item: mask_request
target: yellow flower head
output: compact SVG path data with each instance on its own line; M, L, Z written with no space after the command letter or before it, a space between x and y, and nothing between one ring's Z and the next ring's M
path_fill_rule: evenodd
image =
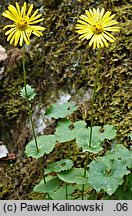
M104 44L107 48L108 46L108 42L106 41L115 42L116 39L112 34L108 33L112 31L115 32L119 32L119 27L114 26L119 23L112 19L116 16L115 15L111 15L111 13L112 12L108 11L104 14L104 7L100 12L99 8L96 9L92 9L94 10L89 9L89 11L86 10L86 15L81 15L79 20L78 21L77 20L78 24L76 24L77 33L81 35L81 36L78 38L82 40L86 39L91 41L89 41L89 45L90 47L93 43L93 49L104 47Z
M19 4L16 1L16 9L13 5L9 5L8 8L2 15L7 18L13 21L14 23L10 25L6 25L3 29L10 28L5 34L6 35L8 35L7 40L8 42L9 40L11 45L14 42L15 47L18 43L20 39L20 45L21 47L24 41L28 46L30 43L30 39L31 33L32 33L38 37L42 36L43 35L41 31L44 31L45 28L40 26L34 25L35 24L40 22L45 19L43 18L39 18L43 15L42 14L38 14L38 9L30 16L31 13L33 9L33 4L31 4L26 14L27 5L25 1L21 9L20 8Z

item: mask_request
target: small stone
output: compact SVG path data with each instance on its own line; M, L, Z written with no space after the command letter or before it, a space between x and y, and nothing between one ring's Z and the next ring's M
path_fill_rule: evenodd
M7 55L5 48L3 48L0 44L0 61L2 61L6 60L8 56Z
M0 159L4 158L8 156L8 151L5 145L0 145Z

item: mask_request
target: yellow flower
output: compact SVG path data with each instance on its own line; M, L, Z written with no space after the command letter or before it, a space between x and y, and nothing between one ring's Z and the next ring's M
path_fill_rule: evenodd
M111 34L108 32L119 32L119 27L114 26L119 23L112 19L116 16L115 15L111 15L111 13L112 12L108 11L104 14L104 7L100 12L99 8L91 10L91 9L85 11L86 13L86 15L81 15L79 20L77 21L78 23L75 28L76 28L77 33L81 35L81 36L78 38L82 40L86 39L91 41L89 41L89 45L90 47L93 43L93 49L104 47L104 44L107 48L108 46L108 42L106 41L115 42L116 38Z
M33 4L31 4L26 14L27 5L25 1L21 9L20 8L19 4L16 2L16 9L13 5L9 5L8 8L2 15L7 18L13 21L14 23L10 25L6 25L3 29L10 28L5 34L6 35L8 35L7 40L8 42L9 40L11 45L14 42L15 47L17 45L20 40L20 45L21 47L24 41L28 46L30 43L30 37L32 33L38 37L42 36L43 35L41 31L44 31L45 28L41 26L33 25L40 22L45 19L43 18L39 18L43 15L42 14L38 14L38 9L30 16L31 13L33 9Z

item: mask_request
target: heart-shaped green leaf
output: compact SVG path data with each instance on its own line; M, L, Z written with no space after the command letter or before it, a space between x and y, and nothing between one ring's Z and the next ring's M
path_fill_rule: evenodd
M63 181L69 183L85 184L87 184L87 179L84 178L84 169L80 168L73 168L67 171L65 171L58 173L58 177Z
M52 190L52 192L58 188L60 184L60 182L58 178L57 177L53 177L53 178L47 181L45 185L43 178L39 183L40 184L38 184L34 187L33 191L38 192L44 193L45 192L51 192Z
M53 172L57 172L55 173L62 171L71 169L73 165L73 161L68 159L62 159L62 160L55 162L52 163L47 165L47 168L45 170L45 174L46 174Z
M42 136L38 136L37 139L37 143L39 151L37 153L36 143L35 145L35 140L33 140L26 145L26 147L25 152L28 157L30 156L37 159L38 158L42 157L45 154L49 154L53 149L56 143L55 135L44 135Z
M71 140L75 139L75 136L72 130L70 129L71 121L67 119L62 119L62 120L58 122L57 127L55 133L56 140L59 142L67 142Z
M61 118L65 118L65 117L70 115L77 110L77 105L76 107L73 103L69 102L67 102L62 104L58 104L56 103L51 106L51 107L46 110L45 116L54 118L56 119Z
M33 88L29 85L27 83L26 87L26 91L24 86L20 92L20 96L24 98L25 98L30 101L30 100L34 99L34 98L36 94L34 88ZM27 94L26 95L26 93L27 93Z
M111 195L115 192L119 185L121 185L123 182L123 176L129 174L130 172L123 163L124 162L120 161L119 160L114 158L112 159L106 156L105 156L101 158L99 157L98 156L97 161L92 161L89 166L90 168L88 174L88 180L92 187L98 192L102 189L110 195Z
M49 193L50 197L52 197L53 200L65 200L68 199L66 198L71 199L70 193L71 194L74 192L75 188L73 185L65 185L63 186L62 186L55 191L53 191ZM66 193L67 190L67 194ZM65 196L67 195L67 197Z

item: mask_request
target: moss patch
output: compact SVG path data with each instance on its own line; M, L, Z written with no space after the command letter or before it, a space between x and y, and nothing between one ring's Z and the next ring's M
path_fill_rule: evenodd
M12 199L16 200L17 199L33 199L30 197L34 196L34 193L32 191L33 187L35 184L35 183L39 181L38 176L40 174L37 167L38 167L37 162L29 159L19 159L14 163L10 163L10 164L3 162L1 162L3 169L1 169L0 184L0 199L6 199L4 200ZM42 195L36 194L35 197L36 195L35 199L42 199ZM3 177L4 175L4 179Z

